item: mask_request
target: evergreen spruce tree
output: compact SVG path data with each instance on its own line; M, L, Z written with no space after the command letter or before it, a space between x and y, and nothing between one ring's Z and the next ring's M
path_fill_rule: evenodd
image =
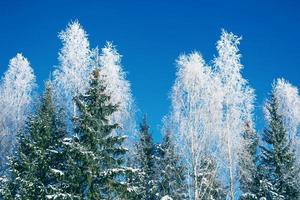
M258 198L257 195L259 191L259 184L260 186L259 179L259 174L257 164L258 157L257 153L258 143L258 138L256 133L253 129L249 123L248 122L245 126L245 130L242 136L243 136L243 147L240 153L239 154L239 164L240 168L239 172L240 180L240 188L242 192L241 199L242 200L255 200Z
M34 166L31 165L30 157L33 153L33 148L28 136L23 133L25 132L21 132L17 135L18 147L17 151L15 156L10 158L9 163L11 173L8 178L3 178L3 181L1 185L1 198L5 200L12 200L16 199L20 200L22 199L26 199L30 200L35 198L35 189L34 185L37 181L33 174L34 174Z
M287 199L291 200L300 198L299 193L299 188L297 185L297 173L299 172L299 168L295 162L295 154L291 146L291 142L288 138L288 134L284 127L282 116L278 114L278 101L273 91L271 95L271 99L267 102L266 106L268 117L268 128L265 129L263 136L263 140L265 145L261 147L262 154L261 159L261 168L263 177L261 181L262 189L261 188L262 197L269 199Z
M208 200L221 200L226 199L226 194L225 189L222 185L218 179L217 174L217 164L215 160L212 156L208 155L204 155L202 158L201 163L198 170L199 172L197 177L198 181L201 184L197 187L199 192L198 197L199 199Z
M164 136L162 143L158 147L158 160L157 165L158 165L156 173L159 179L158 188L160 198L168 195L168 196L175 200L181 200L188 199L188 194L187 196L188 191L186 185L185 168L180 158L177 154L175 150L175 146L172 140L171 135L169 131L167 131Z
M67 133L67 128L65 120L66 120L64 109L60 109L56 116L54 125L55 129L54 133L51 138L51 143L48 148L47 153L48 153L49 169L47 173L47 199L53 199L74 200L80 198L70 188L71 183L72 185L73 180L67 180L67 176L70 171L68 163L70 155L68 155L69 151L69 146L64 141L68 140Z
M150 132L148 123L147 122L146 116L145 115L142 122L140 125L140 133L139 140L137 144L137 159L137 163L142 173L142 176L140 180L140 188L141 186L140 194L140 198L143 200L153 200L157 198L156 194L157 190L157 185L155 182L155 146Z
M63 122L61 117L57 117L54 105L52 101L52 91L51 84L47 82L41 104L37 109L37 112L35 116L30 117L25 131L20 133L18 137L19 144L15 155L10 160L11 176L6 186L10 192L10 194L4 194L9 199L45 199L49 197L48 195L51 194L57 197L58 193L54 190L52 191L53 186L58 180L51 175L54 171L58 171L58 169L53 169L52 167L63 165L63 161L59 158L58 154L61 149L59 141L64 137L65 133Z
M117 105L112 105L109 100L110 97L105 94L105 87L99 78L100 70L94 70L91 76L90 85L86 93L75 97L76 106L78 107L79 115L74 119L75 129L75 135L72 141L66 141L72 159L68 160L68 167L70 170L68 176L72 186L72 192L78 194L81 199L89 199L93 200L102 199L125 199L131 195L127 194L133 192L125 181L127 173L132 172L130 168L123 167L124 156L127 150L121 146L126 138L112 134L112 131L118 128L118 124L109 124L109 116L117 110Z
M145 188L143 184L142 184L145 179L145 174L141 168L140 166L139 157L139 153L137 147L140 145L135 144L132 148L132 152L128 152L126 158L126 166L130 169L127 174L125 178L125 182L127 186L132 192L128 193L124 196L124 199L142 199L145 195ZM138 142L140 141L136 141L134 142Z

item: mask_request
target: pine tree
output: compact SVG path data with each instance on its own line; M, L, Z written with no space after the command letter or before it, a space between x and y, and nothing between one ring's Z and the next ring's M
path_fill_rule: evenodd
M149 128L150 130L147 120L146 116L144 116L144 117L141 124L140 125L140 129L139 134L140 134L136 149L137 152L136 159L138 167L141 171L143 175L142 176L139 183L141 188L140 192L140 198L143 200L152 200L156 199L156 189L157 191L155 180L155 147Z
M11 172L12 172L10 180L6 186L8 187L11 192L10 195L4 194L14 199L45 199L48 194L56 195L57 191L50 192L49 189L58 181L51 175L54 169L51 167L62 165L63 161L59 158L59 151L61 151L61 147L59 141L62 141L62 139L66 133L65 132L63 124L59 123L60 119L57 114L52 99L52 91L51 84L48 82L43 96L41 104L38 108L35 116L30 117L25 131L20 133L18 137L19 145L16 154L11 158L10 163Z
M262 183L263 191L262 191L267 199L299 199L299 191L296 178L299 171L299 167L295 164L295 154L291 146L291 140L288 139L288 134L284 126L282 116L278 112L278 100L273 92L271 95L271 99L267 102L266 107L268 119L268 128L264 129L263 140L265 145L261 146L262 155L261 156L261 169L263 174Z
M169 196L175 200L181 200L188 199L186 183L186 170L184 166L180 157L176 153L174 144L172 140L170 131L167 131L164 136L162 144L158 145L158 154L159 152L158 159L157 165L158 165L156 173L158 178L159 176L158 190L160 197Z
M239 169L240 183L240 188L242 192L241 199L244 200L253 200L257 199L257 194L259 191L259 174L257 164L258 157L257 153L258 143L258 137L256 133L252 127L250 123L246 123L244 133L242 134L243 138L243 145L244 145L240 153L239 154L239 163L240 171Z
M75 97L75 101L79 111L79 115L74 119L75 129L74 131L75 135L72 141L65 142L69 147L69 151L72 159L67 163L70 170L68 174L72 187L72 191L78 194L81 199L116 199L131 196L127 193L135 192L128 188L128 184L123 182L126 178L126 174L133 171L123 166L124 156L126 152L122 145L126 137L120 136L115 136L111 133L114 129L118 128L118 124L110 124L108 119L110 115L117 110L117 105L112 105L109 101L110 97L105 94L105 87L99 78L100 70L94 70L91 76L90 85L86 93Z

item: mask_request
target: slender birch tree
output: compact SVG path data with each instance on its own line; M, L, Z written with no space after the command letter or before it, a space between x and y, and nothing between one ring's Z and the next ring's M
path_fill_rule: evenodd
M238 46L240 43L241 38L229 32L222 30L221 38L217 43L218 56L215 58L214 63L217 74L221 82L221 87L223 92L222 107L222 130L220 133L220 143L221 145L220 152L223 168L226 172L225 178L229 184L229 190L228 197L232 200L238 195L237 171L238 167L238 152L242 150L243 142L241 134L243 131L246 123L252 123L252 119L254 95L253 89L248 86L248 82L242 76L241 71L243 67L240 61L241 55Z
M177 143L182 152L180 152L183 156L187 165L189 177L189 195L191 199L204 199L203 194L199 192L203 190L202 185L199 181L200 170L203 158L206 154L215 152L216 146L215 142L219 127L220 118L222 110L220 98L222 97L218 77L214 76L212 70L205 63L200 53L195 52L188 55L181 55L177 61L178 69L174 86L173 86L171 95L172 101L170 117L173 129L171 133L178 134L173 137L178 138Z

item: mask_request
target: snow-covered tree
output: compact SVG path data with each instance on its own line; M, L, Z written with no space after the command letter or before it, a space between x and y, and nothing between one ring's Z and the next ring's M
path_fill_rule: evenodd
M298 133L299 133L300 123L300 98L298 90L298 88L292 85L287 81L283 79L277 79L274 86L274 94L278 100L278 110L279 114L283 117L284 125L288 133L290 138L294 140Z
M52 99L52 89L50 83L47 81L45 92L43 96L41 104L38 106L36 115L31 117L24 132L20 132L18 139L18 145L16 153L10 160L10 168L11 172L8 184L9 192L4 195L11 198L5 198L8 199L46 199L47 196L55 195L57 198L66 195L61 187L60 190L54 190L58 181L54 172L60 172L58 168L64 166L64 161L60 151L62 151L62 140L66 133L64 128L63 121L55 109Z
M258 195L260 187L260 176L257 164L258 162L258 156L257 152L258 146L258 136L255 131L251 124L247 123L245 126L245 130L242 134L242 141L243 146L241 151L239 153L239 170L240 188L241 192L242 190L241 200L256 200L258 197Z
M200 182L199 193L199 199L208 200L221 200L225 199L226 195L226 192L224 187L221 182L218 178L218 171L216 159L213 156L207 155L203 156L202 155L201 163L199 167L199 172L197 177L199 184Z
M273 88L273 92L277 99L278 103L278 113L282 116L283 120L284 126L288 134L289 139L291 139L292 147L294 148L296 155L296 160L299 164L300 162L300 147L299 149L300 141L299 133L300 129L300 97L299 93L298 88L294 86L290 83L287 81L283 79L277 79L274 83ZM268 113L267 109L265 113L267 119L268 121ZM300 178L300 174L299 172L299 176Z
M139 181L140 189L141 193L140 194L140 198L143 200L155 200L156 198L157 184L155 178L156 178L155 173L155 163L156 159L155 158L155 149L156 151L155 145L153 141L152 136L150 132L150 128L147 121L146 116L144 116L143 120L140 125L139 135L139 139L137 143L136 144L136 148L135 148L137 153L135 154L134 165L135 167L140 169L142 176Z
M188 191L186 185L186 169L182 160L178 154L175 144L173 140L171 132L169 130L165 130L163 139L162 143L158 145L157 149L158 153L157 157L158 157L156 165L158 166L156 169L156 175L158 178L158 192L160 197L169 196L173 198L171 199L177 200L181 200L188 199Z
M284 119L280 113L279 115L279 102L277 98L276 91L276 85L274 85L271 97L266 104L268 128L266 128L263 135L263 139L264 143L261 147L261 151L262 151L260 167L262 172L263 177L262 182L264 182L263 193L264 194L271 199L278 199L278 197L284 197L280 199L299 199L300 192L297 180L297 175L299 172L299 167L296 161L295 152L292 147L292 143L288 133L285 128L284 123Z
M9 67L2 78L0 88L0 166L0 170L2 173L6 165L6 158L11 152L14 147L16 134L24 127L27 116L30 110L30 105L32 102L32 94L35 87L35 76L29 62L23 55L18 53L15 57L11 59L9 63Z
M33 174L35 168L31 164L29 157L31 154L32 156L33 148L31 147L30 138L22 132L17 135L17 153L10 160L9 166L11 171L10 177L3 177L4 180L1 185L1 190L0 197L5 200L22 199L26 199L30 200L35 198L35 189L34 185L37 181Z
M59 33L59 38L61 39L63 47L60 50L58 59L59 63L58 68L54 72L54 77L55 91L59 104L63 106L66 110L67 114L70 118L76 115L76 106L73 100L74 97L79 94L85 92L88 86L89 79L88 78L91 71L91 53L87 36L87 34L77 20L73 22L69 23L65 30Z
M101 78L106 87L106 91L110 98L111 103L118 106L118 110L111 115L110 119L112 123L119 123L120 129L115 132L125 134L129 137L128 138L125 143L131 154L134 152L130 151L133 149L134 140L136 140L135 128L135 111L134 102L130 87L130 82L126 78L126 74L123 69L121 63L121 56L113 44L108 41L104 48L103 47L99 56L96 48L94 52L94 61L96 66L100 68L101 72Z
M220 134L220 141L221 147L220 152L223 168L226 172L226 178L229 185L229 190L228 197L232 200L238 195L237 173L238 165L238 152L242 150L242 139L241 135L247 122L252 123L253 104L254 98L253 90L248 85L247 81L242 77L241 72L243 67L240 61L241 56L239 52L238 46L240 43L241 38L231 33L222 30L221 38L217 43L218 56L215 58L214 63L218 76L221 82L221 87L223 92L222 107L222 128Z
M164 196L159 200L174 200L168 195Z
M75 101L80 115L74 118L75 128L75 134L74 139L70 142L66 142L69 146L69 154L73 162L68 162L70 171L68 173L70 184L72 187L82 199L124 199L122 197L135 192L134 188L128 188L128 184L124 181L127 173L134 171L130 168L124 167L123 163L125 158L125 154L127 150L122 146L126 136L114 135L111 132L119 126L115 123L110 123L109 118L119 107L110 103L110 98L105 91L105 86L99 77L101 72L97 68L91 75L89 88L86 92L75 97Z
M176 143L181 151L180 153L187 164L188 174L190 175L189 182L189 196L193 199L201 199L200 190L200 185L198 177L203 156L207 154L214 154L217 147L216 142L217 136L220 130L222 111L222 103L221 105L222 92L220 89L220 82L216 76L214 76L212 69L207 66L199 53L195 52L188 55L181 55L177 61L178 69L174 86L173 86L171 95L172 101L170 118L172 130L173 138L176 138Z

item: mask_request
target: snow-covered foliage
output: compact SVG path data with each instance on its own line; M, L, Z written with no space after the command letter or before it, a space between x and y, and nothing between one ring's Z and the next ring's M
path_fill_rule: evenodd
M74 121L75 121L75 132L78 138L74 138L74 147L73 151L77 152L71 157L75 164L72 168L74 170L71 174L77 173L77 178L81 180L82 185L81 185L74 190L80 188L79 192L84 199L115 199L124 195L133 195L128 193L132 187L128 188L127 184L124 185L122 181L127 172L132 172L131 168L127 169L123 164L126 151L122 145L126 137L112 135L112 131L119 126L116 124L112 124L108 119L110 115L114 113L117 109L116 105L111 104L109 96L105 93L106 89L99 76L101 72L99 69L95 69L92 74L90 80L90 84L87 92L76 97L75 98L76 105L78 106L79 114Z
M176 150L177 148L175 144L174 139L170 131L167 127L163 127L168 129L162 130L163 138L161 144L156 145L156 166L155 164L156 172L156 177L158 184L157 197L163 198L165 195L170 196L174 199L178 199L183 200L188 199L187 188L187 183L186 178L187 176L186 171L186 167L181 158Z
M272 91L276 98L278 103L278 112L282 117L284 125L292 144L296 154L296 160L298 164L300 161L300 147L299 149L300 141L299 133L300 127L300 97L299 93L298 88L294 86L286 80L282 79L277 79L273 84ZM266 121L269 122L270 120L269 112L267 110L267 105L265 105L264 110Z
M300 141L299 140L300 117L300 97L299 93L298 88L292 85L292 84L285 80L281 78L274 81L272 90L277 99L278 103L278 110L279 114L283 117L284 124L287 131L289 135L289 138L292 139L296 146ZM269 121L270 117L265 104L264 108L264 112L266 121ZM296 148L296 152L298 150L300 148Z
M104 48L102 48L102 52L99 58L100 62L101 70L101 75L104 81L108 95L110 95L111 99L111 103L118 106L118 111L112 115L112 121L116 122L122 125L128 125L124 122L132 118L133 104L133 98L131 93L130 84L128 80L126 80L126 74L123 70L121 63L121 55L117 51L114 45L108 42Z
M254 95L253 89L249 87L247 81L242 77L241 72L243 67L239 60L241 56L239 52L238 46L240 42L240 38L223 30L220 39L217 43L218 56L214 60L213 67L207 66L199 53L195 52L189 55L181 55L177 61L178 67L175 83L172 89L172 101L170 118L172 122L173 131L178 139L178 144L181 148L189 166L190 173L197 177L198 170L204 154L214 155L219 157L218 166L220 173L224 178L224 182L229 184L230 191L227 196L233 200L238 193L237 188L238 151L243 151L243 141L241 135L246 124L253 125L252 119ZM197 199L197 190L198 180L194 179L193 188L193 196Z
M167 196L162 197L161 200L173 200L169 195L165 195Z
M65 30L59 33L59 38L61 39L63 46L60 51L58 59L60 64L54 73L54 78L55 90L59 103L63 105L69 115L76 115L76 107L73 101L74 96L75 96L86 91L88 84L88 78L91 71L91 53L89 45L89 42L87 38L87 34L77 20L69 24Z
M257 154L258 147L258 143L259 139L257 134L251 125L247 123L245 126L245 130L242 134L242 150L238 153L239 157L239 188L242 192L241 199L242 200L256 199L258 197L257 193L259 192L260 183L259 182L260 177L258 168L257 163L258 158L259 158Z
M262 177L265 181L271 187L265 187L265 193L273 197L270 199L278 199L277 196L282 196L282 199L299 199L300 195L299 187L298 182L299 166L296 160L295 152L293 146L292 140L289 138L289 134L285 128L284 117L280 114L279 107L280 104L276 94L276 87L274 86L270 97L267 101L265 106L268 113L268 125L264 130L262 139L263 143L261 147L261 152L260 167Z
M230 191L229 195L230 199L234 199L237 194L237 184L235 179L238 165L238 152L242 150L242 146L241 134L243 131L246 123L253 124L252 119L254 95L253 89L249 87L247 81L242 77L241 72L243 67L240 61L241 55L238 48L241 38L233 34L222 30L221 38L217 43L218 56L215 58L214 63L216 68L217 74L221 81L221 86L223 94L222 103L222 128L220 132L220 140L221 146L220 153L223 166L223 169L227 171L228 182L230 185Z
M289 133L290 137L290 138L294 139L298 133L299 132L300 120L300 98L298 90L298 88L292 85L287 81L283 79L277 79L273 87L274 93L274 94L277 98L279 103L278 108L279 114L283 116L285 127ZM267 111L266 114L268 113Z
M211 69L205 63L200 53L195 52L189 55L181 55L177 61L178 67L177 77L174 85L172 89L172 117L174 122L178 124L178 133L182 134L182 139L185 139L187 143L193 143L191 151L203 151L208 149L205 146L198 148L197 144L204 142L208 145L210 144L206 142L211 142L220 128L218 122L220 122L221 110L221 104L220 99L222 94L220 88L220 81L213 74Z
M148 124L146 116L144 116L143 120L140 124L139 136L139 140L137 141L135 149L136 149L136 153L133 162L133 166L140 169L142 173L140 177L141 177L138 184L140 188L140 197L143 199L155 199L155 197L157 193L157 187L156 168L156 164L157 158L155 154L156 148L151 135L150 128Z
M110 97L110 102L114 105L118 105L117 111L110 116L110 120L112 123L116 123L120 126L120 130L115 130L114 133L125 135L127 136L127 141L126 139L125 145L129 150L129 154L133 154L133 146L134 142L137 138L136 130L135 117L135 110L134 101L130 87L130 82L126 79L126 75L121 64L121 60L122 56L117 52L117 50L113 44L108 42L101 50L100 56L96 48L93 53L95 67L99 67L101 71L100 76L104 83L106 87L106 92Z
M178 69L174 86L173 85L171 97L172 99L171 113L170 115L172 123L174 138L176 138L177 142L188 165L189 174L193 174L193 177L198 177L198 169L201 163L202 158L205 154L214 150L216 146L214 142L216 141L216 137L219 132L222 110L220 98L222 97L220 87L220 82L209 67L205 63L200 53L196 52L187 55L181 55L177 61ZM193 194L194 198L198 200L199 191L198 191L200 184L196 178L192 178L191 177L190 190L190 194Z
M5 73L1 80L0 93L0 139L1 163L1 167L3 167L1 162L6 160L5 158L11 151L15 142L14 140L17 133L24 125L28 114L30 110L30 105L32 102L32 94L35 87L35 76L29 62L22 54L18 53L15 57L10 60L8 69Z

